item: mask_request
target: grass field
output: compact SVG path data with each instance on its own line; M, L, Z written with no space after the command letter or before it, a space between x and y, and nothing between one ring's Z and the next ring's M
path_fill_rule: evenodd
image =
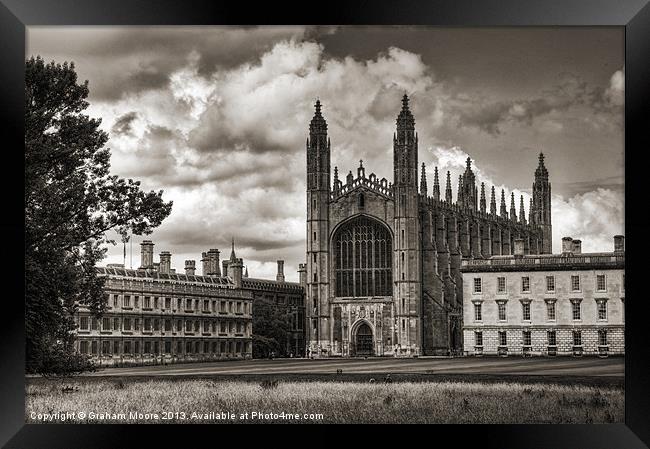
M271 380L261 381L198 379L164 380L130 379L77 379L66 382L29 378L26 389L26 422L44 422L37 414L70 413L65 422L215 423L291 422L328 423L615 423L624 421L624 391L619 385L564 385L549 383L436 381L428 382L403 381L390 383L367 382ZM300 419L282 419L282 412L299 415ZM51 422L63 422L55 414ZM147 417L131 413L150 413Z

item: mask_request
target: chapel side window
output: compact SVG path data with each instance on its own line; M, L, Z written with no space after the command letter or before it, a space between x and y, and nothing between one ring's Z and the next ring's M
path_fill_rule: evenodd
M336 281L336 296L343 297L392 296L392 238L387 228L376 220L366 217L357 217L342 226L336 233L333 239L333 258Z

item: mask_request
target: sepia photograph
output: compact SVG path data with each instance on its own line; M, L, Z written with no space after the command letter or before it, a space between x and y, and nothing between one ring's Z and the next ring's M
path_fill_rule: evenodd
M329 26L101 26L33 25L25 28L25 422L78 424L197 423L586 424L625 423L625 27L612 26L554 27Z

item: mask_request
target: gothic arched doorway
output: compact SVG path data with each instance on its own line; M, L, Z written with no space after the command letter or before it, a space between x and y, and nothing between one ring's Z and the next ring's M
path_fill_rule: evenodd
M372 330L368 324L364 322L360 324L356 331L355 338L355 356L372 356L374 352L373 337Z

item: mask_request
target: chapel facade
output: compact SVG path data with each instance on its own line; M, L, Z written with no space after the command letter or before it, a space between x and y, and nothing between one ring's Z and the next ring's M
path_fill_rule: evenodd
M307 160L306 287L306 334L308 354L313 357L352 356L388 356L405 357L458 354L463 351L463 279L460 271L461 261L513 254L515 239L523 239L525 254L549 254L552 248L551 207L551 186L543 155L540 154L532 188L533 192L527 216L522 196L517 214L513 193L508 210L503 189L498 201L494 187L487 193L485 183L478 184L469 157L465 171L459 178L455 200L448 171L442 191L437 166L435 170L432 189L428 188L424 164L418 165L418 139L408 97L404 94L393 137L393 182L368 174L362 162L355 177L350 170L344 181L338 178L338 169L330 167L331 145L320 101L316 102L306 145Z

